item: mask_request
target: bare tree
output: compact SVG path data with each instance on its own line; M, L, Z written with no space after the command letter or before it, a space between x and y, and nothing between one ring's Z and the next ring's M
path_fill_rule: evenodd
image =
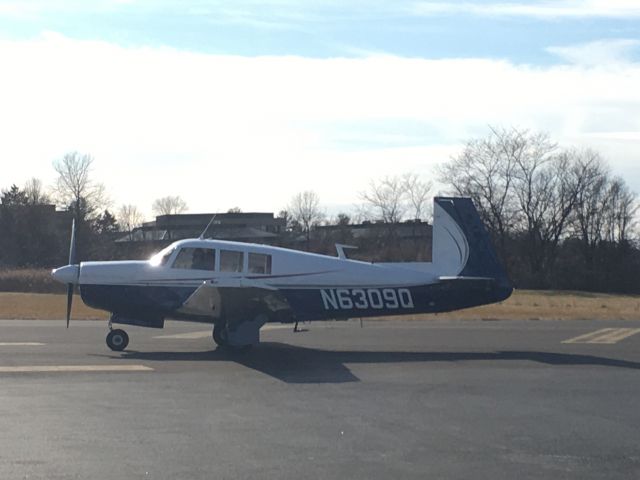
M86 258L96 251L96 246L100 243L99 239L94 238L95 241L87 241L91 237L103 231L99 226L100 212L107 206L108 202L103 183L95 182L91 176L93 159L90 155L77 152L71 152L66 154L60 159L53 162L54 169L59 174L53 189L57 203L66 206L75 218L77 246L77 258L82 259Z
M310 232L312 227L320 223L323 219L324 215L320 208L319 196L313 191L305 191L297 194L292 198L288 211L294 221L296 221L301 225L302 229L306 236L307 242L307 250L310 246Z
M581 165L585 179L583 187L578 193L575 208L575 213L572 224L573 230L573 235L581 239L586 263L590 267L593 261L594 251L603 239L604 229L609 193L610 176L608 168L597 152L588 150L580 153L576 160Z
M623 178L615 178L610 183L607 194L607 209L608 213L605 222L605 239L612 243L622 244L628 242L629 231L633 227L633 223L638 209L636 194L630 191Z
M39 205L46 204L50 202L49 196L45 193L44 188L42 181L34 177L26 181L23 191L25 193L28 205Z
M413 215L413 220L422 220L428 209L431 204L431 192L433 188L433 183L429 181L424 181L416 173L406 173L402 178L402 184L407 203Z
M122 205L119 210L117 216L117 221L121 229L129 234L129 239L133 241L133 233L134 229L142 225L144 221L144 217L135 205Z
M183 213L189 209L185 201L179 196L167 196L157 199L153 202L152 209L155 215L173 215Z
M597 180L594 170L598 168L599 157L591 154L585 155L575 151L566 151L550 157L548 143L546 150L542 144L536 154L517 164L515 189L523 219L519 228L526 240L525 256L529 261L529 268L533 276L533 281L540 285L544 283L544 275L552 271L560 241L568 236L570 229L570 221L580 203L581 193L589 189L590 185Z
M501 129L490 127L491 133L484 139L467 141L462 153L439 168L439 178L442 183L449 185L454 194L471 197L491 235L497 242L501 256L505 260L507 256L506 247L507 239L511 234L517 219L518 211L513 188L514 172L517 165L526 156L530 156L531 144L540 143L541 139L525 130L511 129Z
M547 134L514 129L493 129L486 139L468 141L463 152L440 168L440 181L449 185L453 193L469 196L473 199L488 229L497 241L498 251L517 278L527 286L536 288L553 286L578 285L594 288L608 288L606 282L617 281L620 277L612 273L613 264L624 270L625 265L619 263L629 245L628 239L634 225L637 211L636 196L621 179L611 179L608 167L596 151L560 150ZM566 265L574 261L571 255L576 245L580 245L584 258L583 268L572 276L565 274ZM562 270L558 270L559 252L566 247L567 256L562 258ZM600 274L608 270L608 276ZM567 241L577 239L580 243ZM580 275L584 280L576 280Z
M398 177L386 177L379 182L371 181L369 190L361 193L360 196L364 203L364 208L368 211L369 215L386 223L394 224L401 221L405 213L407 208L404 202L405 194L405 186L402 178Z
M54 189L55 194L59 202L72 210L77 221L82 221L86 218L92 218L97 210L107 203L104 185L93 180L90 175L93 162L91 155L75 152L66 153L60 160L53 161L53 165L58 175Z

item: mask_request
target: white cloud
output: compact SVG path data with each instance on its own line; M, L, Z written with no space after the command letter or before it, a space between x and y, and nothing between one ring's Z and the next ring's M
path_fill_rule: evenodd
M354 203L371 178L411 171L430 173L436 163L447 159L466 138L486 134L488 124L548 130L557 140L589 145L592 133L640 132L640 65L632 63L593 66L569 65L533 68L500 61L471 59L441 60L412 59L382 55L359 58L312 59L297 57L249 57L195 54L164 48L125 48L103 42L75 41L53 33L35 40L22 42L0 41L0 61L4 68L0 81L0 156L4 165L1 187L36 176L53 181L52 160L70 150L89 152L96 157L96 175L105 182L116 204L135 203L148 212L153 199L170 194L181 194L194 211L208 211L238 206L246 210L276 210L286 205L293 193L314 188L325 204L344 205ZM640 179L639 167L629 160L640 157L640 146L623 139L602 142L604 155L612 151L628 178ZM617 148L623 140L628 148Z
M618 39L614 40L606 40L596 41L575 45L559 47L550 47L546 50L556 55L570 63L588 66L612 65L632 62L631 53L640 46L640 40L630 39Z
M551 1L515 2L475 3L469 2L446 2L418 1L413 4L412 11L417 14L422 15L451 14L469 14L489 16L522 16L546 18L561 17L621 17L640 16L640 5L637 0L549 0Z

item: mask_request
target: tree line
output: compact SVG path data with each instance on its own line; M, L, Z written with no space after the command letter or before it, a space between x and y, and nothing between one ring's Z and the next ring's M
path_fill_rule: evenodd
M549 288L640 293L640 256L636 234L637 198L622 178L615 176L606 162L595 150L561 149L547 134L517 129L491 128L487 137L468 140L459 154L440 165L434 177L443 189L440 193L472 197L514 283L520 288ZM52 163L57 175L54 185L46 189L38 179L32 179L21 188L14 185L2 191L0 200L0 266L53 266L66 261L71 219L76 221L80 257L84 259L113 259L118 255L113 245L114 237L132 233L145 220L139 208L130 204L122 205L113 212L104 185L94 179L92 173L93 157L71 151ZM278 214L287 226L281 241L286 245L330 254L334 243L359 243L370 260L425 260L424 243L408 244L394 235L394 226L407 220L416 224L430 218L434 183L412 172L371 181L359 195L360 204L330 218L323 209L319 196L313 191L298 192ZM155 215L178 214L189 210L180 196L167 196L153 201L152 209ZM364 221L382 223L387 226L378 237L355 241L347 226ZM51 203L68 212L68 230L53 225L49 214L40 207ZM329 234L319 235L316 228L321 225L334 225L345 228L335 229ZM238 206L228 212L242 212Z
M469 140L460 154L439 167L439 179L452 193L472 197L515 284L522 288L550 288L640 293L640 260L635 230L638 206L636 194L630 190L624 179L616 176L598 152L592 150L562 149L545 134L525 130L492 128L487 138Z
M14 184L0 192L0 267L47 267L63 264L68 254L72 220L75 221L78 255L82 259L113 259L116 254L113 244L115 237L124 233L130 233L144 222L144 217L135 205L123 205L114 212L104 185L94 179L92 168L94 161L92 155L70 152L53 162L53 168L57 175L54 184L47 189L38 178L32 178L21 188ZM168 196L154 200L152 208L156 215L181 213L187 210L187 204L178 196ZM56 207L69 214L58 221L50 209Z
M0 193L0 267L51 267L66 262L72 220L75 221L78 258L85 260L101 260L118 259L119 255L131 252L115 249L114 240L126 234L133 241L135 229L141 226L145 220L141 210L135 205L125 204L113 211L105 186L94 178L92 169L94 161L93 156L72 151L52 163L57 176L54 184L47 189L39 179L32 178L21 188L14 184ZM423 181L415 174L406 174L400 177L388 177L378 182L371 182L370 190L361 194L364 203L353 213L341 213L334 217L327 216L322 208L318 195L312 191L305 191L294 195L288 205L279 212L278 217L283 218L286 229L277 241L283 246L325 251L328 238L323 242L312 241L311 232L319 225L348 225L354 221L379 219L392 225L408 213L418 219L428 211L431 183ZM174 215L189 211L186 202L179 196L170 195L154 200L152 207L154 215ZM56 221L50 208L57 208L67 213ZM242 213L240 207L232 207L227 213ZM146 249L133 250L141 254Z

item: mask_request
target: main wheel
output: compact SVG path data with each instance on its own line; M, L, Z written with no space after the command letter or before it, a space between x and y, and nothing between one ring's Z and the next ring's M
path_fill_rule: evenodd
M228 346L228 331L226 325L215 325L213 331L213 338L215 343L219 346Z
M119 329L115 329L110 331L106 338L106 342L109 348L114 351L123 351L127 346L129 342L129 338L127 333L123 330Z

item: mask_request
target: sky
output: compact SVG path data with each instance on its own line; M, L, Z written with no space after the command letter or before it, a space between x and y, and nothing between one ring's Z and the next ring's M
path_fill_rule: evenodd
M123 204L137 205L150 219L153 200L166 195L181 195L192 213L222 211L236 206L245 211L280 211L294 195L302 190L315 190L328 214L352 210L371 181L410 172L435 180L437 166L459 153L465 140L488 136L490 126L546 131L560 146L597 149L621 177L640 194L640 0L468 1L362 0L180 0L0 0L0 188L23 184L33 176L54 184L53 161L74 150L94 157L93 177L105 184L114 211Z

